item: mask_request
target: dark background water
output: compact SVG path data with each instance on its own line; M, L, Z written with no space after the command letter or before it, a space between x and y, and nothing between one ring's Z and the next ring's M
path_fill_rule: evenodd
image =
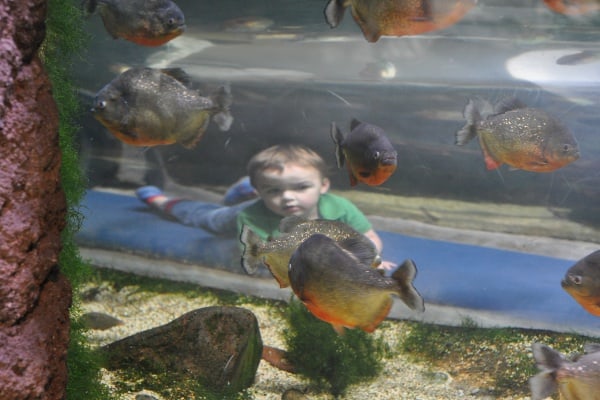
M541 1L480 1L478 6L457 24L449 29L415 37L383 38L375 44L367 43L348 12L338 29L330 29L323 18L324 0L245 0L177 1L185 14L188 30L179 39L159 48L146 48L121 40L114 40L106 33L98 16L89 18L90 47L76 68L75 78L81 88L83 102L91 105L91 96L117 75L119 66L182 67L200 87L230 83L234 99L232 110L235 120L229 132L220 132L213 123L196 149L189 150L177 145L137 150L135 159L89 114L82 116L80 140L84 165L88 172L91 186L140 184L120 181L118 172L130 168L144 168L146 182L160 184L163 177L156 161L157 155L163 160L162 167L169 177L182 185L227 185L245 173L245 164L253 153L275 143L296 142L307 144L320 153L332 167L333 187L348 188L347 174L335 167L334 148L328 130L333 120L347 133L352 117L383 127L399 152L399 170L380 188L360 186L358 190L463 200L569 207L573 217L600 226L600 58L584 64L557 67L555 51L571 54L584 49L600 54L600 24L597 18L569 18L549 12ZM482 153L476 140L463 147L454 146L454 133L464 125L462 111L469 98L477 95L494 102L507 95L515 95L532 107L541 107L565 122L579 142L581 159L555 172L543 174L510 170L504 165L499 172L485 170ZM242 17L267 18L272 24L259 32L230 32L224 28L229 20ZM383 79L372 66L393 65L397 74L391 79ZM508 65L510 60L522 69L517 73ZM550 72L555 78L542 78Z

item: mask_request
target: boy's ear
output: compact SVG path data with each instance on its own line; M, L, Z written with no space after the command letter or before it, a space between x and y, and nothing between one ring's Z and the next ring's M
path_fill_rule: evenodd
M320 192L322 194L326 193L329 190L330 186L330 180L327 178L323 178Z

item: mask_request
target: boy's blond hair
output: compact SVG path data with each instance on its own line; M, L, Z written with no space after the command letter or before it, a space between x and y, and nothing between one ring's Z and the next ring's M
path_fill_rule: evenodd
M309 148L302 145L292 144L278 144L270 147L261 151L253 156L247 165L247 169L251 184L255 187L257 176L264 171L268 169L274 169L279 171L283 171L285 164L292 163L302 166L311 167L317 169L324 179L328 174L328 169L324 160L314 151Z

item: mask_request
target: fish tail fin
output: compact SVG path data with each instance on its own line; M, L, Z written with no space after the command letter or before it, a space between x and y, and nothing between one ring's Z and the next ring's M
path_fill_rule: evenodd
M243 225L241 233L240 240L244 247L241 258L242 266L247 273L251 275L255 273L263 264L262 260L259 254L259 244L261 243L261 239L248 225Z
M455 134L455 144L461 146L467 143L477 135L477 129L476 127L478 122L481 121L482 117L479 106L473 99L469 99L469 101L465 107L463 114L467 122L464 127Z
M331 123L330 135L336 147L335 152L337 165L340 169L344 164L345 158L341 144L345 138L342 133L336 125L335 122Z
M324 9L324 13L326 21L331 28L337 27L342 20L344 15L345 10L344 1L342 0L330 0Z
M89 15L94 13L96 10L98 4L98 0L82 0L81 3L81 7L84 12L85 15Z
M212 116L213 120L218 126L221 131L228 131L230 128L233 121L233 117L231 114L229 109L233 98L231 94L231 90L229 85L224 85L219 88L211 97L216 106L217 113Z
M531 378L530 377L529 383L532 395L532 400L541 400L550 396L557 390L557 384L554 378L555 371L559 369L564 360L564 359L560 353L541 343L533 343L532 348L533 356L536 362L536 364L542 371Z
M422 312L425 310L423 297L418 292L413 285L414 278L416 277L417 271L416 266L412 260L406 260L392 273L392 278L398 283L399 287L397 293L401 300L411 309Z

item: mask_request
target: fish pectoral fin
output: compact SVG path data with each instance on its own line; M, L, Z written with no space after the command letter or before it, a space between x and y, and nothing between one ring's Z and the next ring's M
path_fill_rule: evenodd
M502 164L502 162L495 159L489 152L485 143L481 137L480 138L480 144L484 156L484 160L487 170L493 170L499 168Z
M362 31L364 36L369 43L377 42L381 35L381 31L377 20L374 19L371 15L367 14L366 17L360 14L354 6L352 9L352 14L356 22L359 26Z
M489 170L493 170L499 168L502 164L502 163L497 161L494 159L488 154L484 152L484 159L486 166L487 169Z
M343 336L345 333L345 327L341 325L333 324L331 324L331 325L334 330L338 335Z
M364 36L368 42L373 43L377 42L381 36L381 32L379 28L376 24L362 23L359 22L359 25L362 31Z
M342 20L345 12L344 0L330 0L326 7L324 11L325 18L330 27L333 28L337 27Z
M203 136L204 132L205 131L203 131L198 134L192 137L187 140L181 141L180 144L187 149L191 149L195 148Z

